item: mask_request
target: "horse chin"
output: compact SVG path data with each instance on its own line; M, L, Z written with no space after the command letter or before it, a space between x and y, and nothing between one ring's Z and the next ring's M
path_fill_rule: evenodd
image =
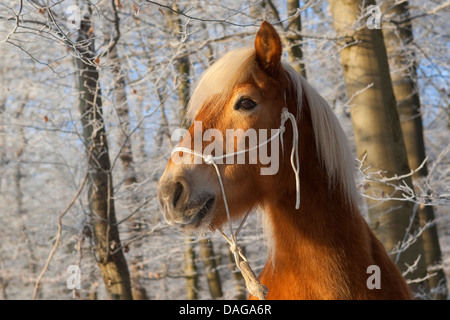
M194 214L192 219L188 222L183 224L177 226L184 231L194 232L201 233L211 230L211 223L213 219L216 205L215 197L212 197L207 200L201 205L195 208L196 213Z

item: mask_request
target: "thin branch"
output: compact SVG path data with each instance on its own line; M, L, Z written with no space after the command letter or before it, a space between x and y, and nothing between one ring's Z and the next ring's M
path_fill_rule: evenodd
M224 23L229 24L234 26L243 27L257 26L256 22L256 18L253 23L246 24L242 24L236 23L229 21L230 15L228 18L224 19L208 19L196 17L190 15L175 9L173 9L171 5L166 5L156 2L148 0L146 0L146 2L152 4L157 5L162 8L166 8L172 12L192 20L200 21L205 22Z
M415 169L411 169L409 173L402 175L398 176L396 173L393 177L383 177L383 178L379 180L385 182L390 181L396 181L409 177L413 176L413 175L421 170L425 165L428 160L428 157L425 157L425 158L421 164Z
M98 55L98 58L101 58L110 53L116 45L119 40L121 36L120 27L120 18L118 14L118 10L116 4L116 0L111 0L114 14L114 26L116 34L115 35L111 40L108 46L102 53Z
M157 5L162 8L166 8L172 12L182 16L191 20L194 20L204 22L223 23L228 24L239 27L249 27L258 26L257 22L262 19L255 19L252 23L242 24L229 21L230 18L239 13L255 5L255 4L250 5L238 11L234 15L230 15L224 19L217 19L201 18L193 16L179 10L173 9L171 5L167 5L156 2L150 0L146 0L146 2L152 4ZM312 3L312 0L309 0L302 8L298 8L296 12L293 15L281 20L275 21L269 21L273 24L280 24L286 21L296 18L299 14L307 9L316 5L322 1L318 0L314 3Z
M33 295L32 299L35 300L37 297L38 290L42 279L47 270L54 255L59 244L61 238L62 230L62 219L74 204L77 199L81 193L88 178L89 175L87 171L82 181L80 186L75 195L69 204L63 212L59 215L58 222L58 230L55 243L48 257L44 267L37 279L34 288Z
M6 42L4 43L9 42L10 37L16 32L19 27L19 21L20 15L22 11L23 7L23 0L20 0L19 10L17 14L15 12L11 7L11 10L15 17L16 22L15 26L11 32L7 35L5 39L0 42L1 43Z

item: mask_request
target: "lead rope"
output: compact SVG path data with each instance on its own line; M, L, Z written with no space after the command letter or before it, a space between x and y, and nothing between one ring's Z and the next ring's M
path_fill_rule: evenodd
M298 145L298 131L295 116L289 112L287 108L283 108L281 115L281 124L278 132L262 143L252 148L220 156L204 155L187 148L181 147L174 148L171 154L172 155L176 152L185 152L192 155L200 157L204 160L206 164L211 165L215 168L222 194L228 222L230 237L227 236L222 229L218 229L230 246L230 251L233 253L236 265L240 271L245 281L247 289L251 295L255 296L260 300L265 300L268 290L259 280L251 268L247 259L241 249L237 244L237 237L245 222L250 212L247 212L238 227L235 233L233 233L231 218L221 175L218 167L215 161L224 158L241 154L262 146L266 144L279 136L281 141L282 149L284 149L283 142L283 134L285 131L285 122L289 119L293 127L293 143L290 160L292 168L294 172L296 181L296 204L295 208L299 210L300 202L300 187Z
M300 170L298 150L298 132L297 123L294 115L287 110L285 107L282 112L282 122L283 120L283 115L289 118L293 127L293 145L290 158L291 162L291 166L294 172L296 183L296 204L295 209L299 210L300 204ZM281 134L281 136L284 132L284 129ZM282 136L280 141L283 141ZM282 124L283 126L283 121Z

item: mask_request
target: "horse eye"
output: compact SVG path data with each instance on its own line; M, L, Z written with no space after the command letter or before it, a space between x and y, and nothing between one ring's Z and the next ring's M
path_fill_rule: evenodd
M255 101L254 101L249 98L242 98L236 103L235 108L235 110L241 109L245 110L249 110L253 109L257 105Z

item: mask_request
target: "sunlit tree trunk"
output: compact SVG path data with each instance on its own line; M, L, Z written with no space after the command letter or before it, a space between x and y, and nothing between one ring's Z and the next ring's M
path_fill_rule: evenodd
M409 166L413 170L421 166L426 157L423 130L420 100L417 81L416 62L413 51L410 47L413 40L412 26L407 1L396 5L394 0L384 0L381 9L387 21L383 22L382 30L388 56L393 89L397 104L403 136L405 143ZM439 289L434 296L438 299L447 299L447 284L444 272L441 267L435 268L442 264L441 252L436 225L434 225L423 232L422 237L423 241L425 258L428 269L430 289ZM435 221L433 206L419 206L418 211L422 227L428 222ZM413 176L413 180L419 182L427 177L428 173L426 164Z
M79 108L83 130L84 143L87 152L89 176L89 185L88 198L96 248L95 255L103 277L109 299L132 299L130 277L127 264L122 249L115 215L113 185L107 138L102 111L102 103L98 68L94 65L98 62L94 56L94 49L93 30L89 16L84 16L78 31L77 50L79 55L75 58L77 69L77 74L79 97Z
M366 1L362 7L361 1L353 0L331 0L330 4L337 36L342 38L340 54L342 67L347 89L347 94L351 101L351 114L358 157L361 159L365 156L364 168L371 167L365 173L381 171L385 177L410 173L409 168L389 71L388 60L381 30L377 29L369 29L366 25L367 18L361 18L368 5L373 5L375 1ZM405 240L405 232L415 232L420 227L418 217L413 217L413 204L408 201L388 200L393 197L402 198L402 194L386 183L368 182L366 194L373 197L387 198L383 201L367 199L369 217L372 229L382 242L389 254L400 243ZM390 254L391 258L395 261L400 270L405 271L407 265L412 265L420 257L415 271L406 275L407 279L418 279L426 276L426 267L424 259L423 245L420 236L415 243L401 253ZM408 177L399 181L393 181L393 184L405 183L412 188L412 178ZM410 285L415 290L419 286L428 286L425 282Z

